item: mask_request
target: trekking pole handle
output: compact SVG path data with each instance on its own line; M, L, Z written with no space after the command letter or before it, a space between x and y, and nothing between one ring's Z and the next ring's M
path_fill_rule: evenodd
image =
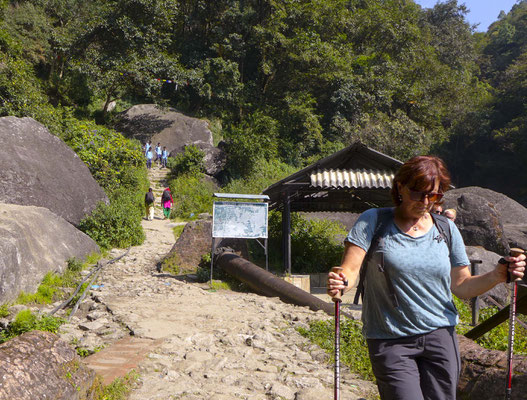
M332 299L333 302L341 302L341 298L344 293L344 291L342 288ZM333 272L340 275L340 274L343 270L343 268L341 267L334 267L332 268L332 272ZM348 281L345 279L344 278L343 284L346 286L348 286Z
M509 252L509 256L516 257L526 252L522 249L518 248L511 248ZM511 275L509 271L507 271L508 276L507 280L507 284L513 281ZM502 258L497 263L509 265L507 264L510 264L503 258ZM516 281L520 281L523 279L521 278L517 278L513 280Z

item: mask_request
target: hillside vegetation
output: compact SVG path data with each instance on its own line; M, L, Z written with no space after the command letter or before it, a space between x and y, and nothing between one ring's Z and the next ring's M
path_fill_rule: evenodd
M258 165L301 167L356 140L403 161L416 154L436 153L448 160L457 185L477 184L500 191L526 203L526 160L521 154L526 150L527 88L527 1L518 1L509 14L502 13L486 33L475 33L465 18L467 10L455 0L445 1L425 10L410 0L37 0L0 0L1 17L0 44L0 115L31 116L46 125L51 131L63 138L72 120L86 120L111 127L114 114L136 103L155 103L172 106L188 115L220 122L222 138L229 144L227 181L250 178ZM101 178L111 187L119 177L105 172Z

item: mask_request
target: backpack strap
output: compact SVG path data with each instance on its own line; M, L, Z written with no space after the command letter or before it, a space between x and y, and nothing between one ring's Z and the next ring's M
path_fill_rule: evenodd
M393 219L394 212L392 208L380 209L377 215L377 222L369 249L368 250L362 263L360 270L359 281L353 303L358 304L359 298L364 299L364 283L366 276L367 268L373 254L382 242L384 234L388 225ZM384 258L382 254L380 270L385 274L386 281L391 292L392 301L396 307L399 306L395 294L395 290L384 267Z
M438 230L442 239L445 240L450 253L451 247L451 233L450 226L448 218L442 215L431 213L432 219Z

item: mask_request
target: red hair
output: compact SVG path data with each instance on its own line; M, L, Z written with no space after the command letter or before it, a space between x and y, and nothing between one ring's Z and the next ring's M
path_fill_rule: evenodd
M418 191L425 191L434 186L436 181L439 181L439 192L444 192L449 189L451 181L450 175L445 164L440 158L433 156L417 156L412 158L403 164L395 175L391 191L391 196L394 203L397 206L401 204L399 192L397 187L397 183L408 186L411 189Z

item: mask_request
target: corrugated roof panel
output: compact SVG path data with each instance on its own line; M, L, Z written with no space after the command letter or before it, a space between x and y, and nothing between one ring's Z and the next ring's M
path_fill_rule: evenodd
M375 170L367 170L363 169L359 170L340 170L327 169L314 171L310 176L311 184L312 187L328 188L391 188L394 177L394 173L385 171Z

